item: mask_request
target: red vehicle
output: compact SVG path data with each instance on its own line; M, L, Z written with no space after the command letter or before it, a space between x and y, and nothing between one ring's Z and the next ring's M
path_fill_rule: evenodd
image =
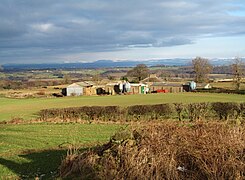
M168 90L166 89L162 89L164 90L157 90L157 93L168 93Z

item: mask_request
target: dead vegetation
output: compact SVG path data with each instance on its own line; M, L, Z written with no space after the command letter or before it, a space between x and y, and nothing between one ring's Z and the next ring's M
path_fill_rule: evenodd
M236 126L225 123L217 122L212 122L206 123L200 122L190 123L167 121L163 123L148 123L137 128L132 128L132 130L125 130L113 136L108 143L82 153L69 155L64 159L60 167L60 177L65 178L94 179L199 179L245 179L245 129L244 125Z

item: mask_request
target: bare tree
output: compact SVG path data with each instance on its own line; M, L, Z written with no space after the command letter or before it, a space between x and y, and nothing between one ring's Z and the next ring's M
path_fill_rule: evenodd
M237 56L234 60L232 65L231 66L233 77L233 81L235 85L236 90L239 90L240 88L242 78L244 75L244 70L245 72L243 65L244 67L244 64L240 58L238 57Z
M64 83L66 84L70 84L71 83L71 79L70 75L66 74L65 74L63 78Z
M195 74L195 81L198 82L204 82L208 80L208 74L211 73L212 69L213 68L208 59L203 58L199 57L196 57L196 58L192 60L192 64Z
M139 64L131 70L127 72L127 76L131 77L135 77L139 80L137 81L140 81L148 76L149 72L149 71L148 67L144 64Z

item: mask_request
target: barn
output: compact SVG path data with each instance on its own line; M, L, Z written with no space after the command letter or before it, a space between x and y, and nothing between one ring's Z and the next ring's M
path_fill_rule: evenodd
M149 89L148 91L148 86L142 83L133 83L131 84L131 88L130 92L133 94L144 94L148 93Z
M163 92L167 93L165 92L175 93L184 92L182 84L178 84L162 83L158 83L157 82L153 83L150 87L150 92L156 93L157 92Z
M83 88L82 86L77 84L78 83L74 83L68 86L67 87L64 92L64 90L63 89L63 94L65 93L66 96L78 96L83 95Z
M62 90L62 94L66 96L73 96L90 95L96 95L96 89L94 88L92 83L91 82L83 81L85 82L80 82L74 83L68 86L64 89Z
M111 95L113 95L120 94L119 85L119 83L111 82L113 83L107 83L105 87L105 92L106 92Z
M118 83L110 83L106 84L105 89L106 92L111 95L119 94L123 93L132 94L146 94L148 91L148 86L142 83L135 83L121 82L116 82ZM122 84L122 86L123 90L120 90L120 83Z
M163 82L161 83L165 82L160 78L156 76L158 75L154 74L150 74L152 75L148 75L150 76L146 78L141 81L141 83L149 85L149 86L152 85L152 84L158 82L156 83Z

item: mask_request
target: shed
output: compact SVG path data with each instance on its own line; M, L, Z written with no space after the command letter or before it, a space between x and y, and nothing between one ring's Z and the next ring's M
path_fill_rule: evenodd
M162 82L164 81L160 78L156 76L158 75L154 74L150 74L152 75L148 75L150 76L146 78L141 81L141 83L147 84L150 85L156 82Z
M82 86L77 84L78 83L74 83L70 85L68 87L67 85L66 92L66 96L78 96L83 95L83 87Z
M92 95L96 95L96 88L94 86L93 82L89 81L84 81L83 82L79 82L75 83L81 86L82 88L83 86L83 95L87 95L88 96Z
M119 85L119 83L109 83L107 84L106 84L105 88L105 92L106 92L111 95L120 94Z
M148 86L146 84L140 83L131 83L131 91L129 91L133 94L144 94L148 93Z
M158 83L157 82L153 83L150 87L150 91L153 92L167 92L176 93L183 92L183 88L182 84L178 84Z
M93 85L92 82L85 81L83 82L77 82L72 84L68 86L64 89L62 90L62 94L68 96L72 96L89 95L96 95L96 90Z

